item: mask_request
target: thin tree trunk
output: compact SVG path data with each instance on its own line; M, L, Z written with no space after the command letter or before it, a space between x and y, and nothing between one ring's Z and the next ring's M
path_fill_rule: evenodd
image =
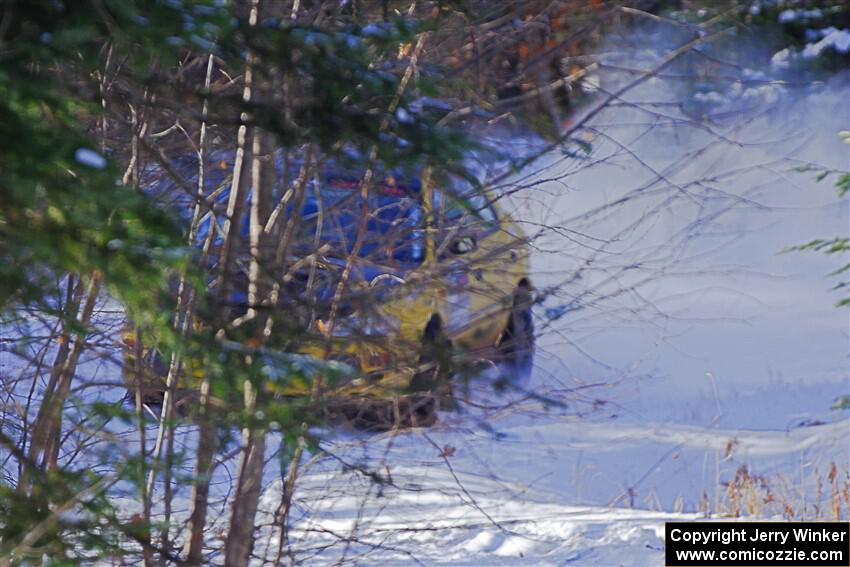
M209 376L205 374L200 387L199 413L198 417L199 435L196 459L195 480L192 499L193 505L188 524L189 536L185 548L188 565L201 565L203 557L204 532L208 507L209 487L213 461L217 446L216 429L211 413L212 409L209 402L211 384ZM198 191L193 218L193 226L190 232L190 242L194 241L205 191L205 172L208 101L204 100L202 112L202 119L199 138L199 151ZM214 235L215 219L211 217L210 226L204 245L203 255L205 260ZM215 56L209 54L205 82L205 90L209 92Z
M233 280L235 260L240 251L242 219L244 202L243 193L247 193L250 182L251 169L245 167L245 163L250 159L248 140L250 136L247 112L243 111L240 116L241 122L237 132L237 146L233 167L231 184L222 234L223 241L219 256L219 275L216 295L229 305ZM243 101L246 105L252 101L253 77L252 62L253 56L249 54L244 77ZM231 310L227 307L222 311L221 326L225 326L230 322ZM256 23L256 6L252 6L251 19ZM259 0L253 0L255 4Z
M143 512L143 520L146 527L146 532L143 537L143 562L146 567L152 566L153 558L149 530L151 514L151 502L150 495L147 491L145 480L146 474L145 459L147 451L146 430L143 404L144 372L143 359L144 349L142 331L137 327L135 331L135 375L136 379L135 390L135 408L139 431L140 454L139 465L139 484L142 492Z
M85 335L78 334L73 337L67 331L62 335L60 346L34 427L28 457L31 462L41 462L41 466L49 470L56 469L61 433L62 411L81 354L85 345ZM85 326L89 323L99 289L100 276L96 273L90 277L86 292L86 301L82 312L79 317L79 323ZM70 308L72 317L76 317L83 295L84 284L81 280L77 285ZM24 474L19 484L19 490L29 491L29 476Z
M258 427L246 427L243 431L243 442L242 457L235 495L233 500L230 527L225 543L225 564L234 567L248 566L254 543L253 531L262 483L265 449L265 430L262 425ZM262 166L263 155L252 152L253 195L249 230L251 250L251 265L249 273L249 311L247 318L256 316L256 309L262 289L262 243L265 220L263 216L268 214L273 179ZM247 379L244 383L244 399L246 415L252 416L256 405L257 391L254 385ZM254 55L249 53L246 71L246 83L242 98L246 103L252 100L252 68L254 61ZM249 22L249 27L256 27L258 20L260 0L252 0ZM261 153L264 146L263 133L254 131L253 148ZM245 127L244 123L240 128L240 134ZM254 362L249 358L248 363Z
M72 340L68 321L76 319L83 296L83 283L79 281L75 283L73 275L69 275L67 283L70 298L65 307L66 312L65 319L62 323L62 333L59 338L59 348L56 354L48 381L32 429L31 441L27 455L30 462L36 463L44 447L54 411L54 397L62 372L70 351ZM29 491L29 478L25 468L17 487L21 491Z
M278 565L282 564L284 551L289 549L289 537L288 522L295 488L295 484L298 477L298 470L303 454L303 440L299 438L299 445L295 450L289 465L278 510L277 511L275 520L280 524L281 533L278 542L278 546L275 564Z
M243 432L243 453L229 532L225 547L225 561L227 565L242 566L248 564L253 545L253 531L262 483L265 449L265 428L261 426L256 428L246 428ZM271 168L264 166L263 160L274 159L274 154L270 153L264 132L255 129L253 141L252 172L253 190L249 233L251 254L249 273L249 309L246 319L255 319L258 315L257 307L268 294L268 287L263 272L266 268L274 270L275 266L269 266L268 249L265 245L265 225L268 219L274 181L274 162ZM246 414L251 416L256 405L257 387L247 379L243 385ZM258 335L257 340L261 343L265 337Z
M275 170L274 151L268 141L268 134L256 129L253 133L252 150L252 195L249 234L250 254L248 293L249 308L247 318L252 319L258 315L258 308L268 294L268 277L264 276L264 270L274 269L278 266L270 266L266 234L264 228L271 211L271 201L273 194Z
M85 347L86 339L85 332L76 336L68 358L63 365L55 397L50 401L52 418L48 420L48 432L45 436L46 442L43 453L43 467L49 471L58 469L58 457L61 434L63 409L64 403L69 393L72 380L75 374L79 359ZM99 273L94 273L90 279L86 291L86 299L80 319L81 325L85 327L89 324L100 288L100 277Z
M153 549L151 543L150 523L151 517L151 494L147 491L146 478L146 467L147 443L144 410L144 392L145 388L144 371L144 337L141 329L137 325L134 330L135 340L133 345L135 361L134 367L135 381L134 396L136 417L139 431L139 481L142 503L142 519L146 530L141 536L143 566L150 567L153 563ZM141 175L140 139L143 134L143 129L139 127L137 109L130 103L132 137L131 142L131 158L122 180L124 184L130 184L135 191L140 191Z
M233 505L229 530L225 544L225 565L235 567L243 567L248 566L254 543L253 532L262 484L265 450L265 430L261 427L255 429L246 427L243 433L243 443L242 458ZM255 408L256 398L256 390L246 384L245 393L245 403L246 413L251 414Z

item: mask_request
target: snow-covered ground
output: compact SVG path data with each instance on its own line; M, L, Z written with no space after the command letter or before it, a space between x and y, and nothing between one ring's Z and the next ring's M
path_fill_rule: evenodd
M748 463L755 468L771 463L796 467L826 466L825 460L847 463L847 420L788 432L770 431L715 430L667 423L625 424L607 419L552 418L531 421L525 425L492 423L498 433L446 423L428 431L414 431L335 443L331 449L336 457L352 464L384 464L375 470L388 483L382 486L356 472L342 470L335 459L322 460L306 470L297 488L293 530L290 535L297 561L334 564L343 558L359 565L400 565L414 563L448 565L663 565L663 522L704 517L701 513L674 512L676 490L682 497L703 486L713 498L717 473L734 472L737 463ZM265 511L276 510L281 487L279 481L266 491L262 506ZM259 538L276 550L278 535ZM736 444L727 457L731 440Z

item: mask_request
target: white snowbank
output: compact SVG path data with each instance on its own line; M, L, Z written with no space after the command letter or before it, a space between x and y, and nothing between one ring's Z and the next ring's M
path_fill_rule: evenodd
M806 45L801 54L805 58L813 58L819 56L827 49L831 49L839 53L847 53L850 49L850 30L845 29L841 30L833 29L819 41L815 43L810 43Z
M629 456L631 447L652 453L651 446L658 443L667 453L692 449L705 454L724 453L734 439L734 452L752 459L798 454L807 461L820 451L845 460L850 420L785 432L718 430L667 424L645 425L555 418L547 423L507 427L505 442L493 441L490 437L440 426L425 433L415 431L332 446L335 455L391 476L393 484L379 488L352 470L342 470L334 459L318 463L301 478L295 497L295 522L289 536L296 559L309 561L338 560L344 550L353 561L384 565L407 565L413 558L426 565L513 565L519 562L537 565L662 565L664 521L698 519L700 515L579 503L573 492L578 470L592 465L599 481L604 470L618 470L623 479L643 472L643 465ZM263 493L261 508L265 520L271 520L280 500L281 483L277 480ZM450 445L457 448L446 463L435 448L421 442L425 434L439 447ZM278 536L270 529L259 538L275 550ZM548 471L561 471L545 484L538 477ZM644 507L643 492L638 501Z

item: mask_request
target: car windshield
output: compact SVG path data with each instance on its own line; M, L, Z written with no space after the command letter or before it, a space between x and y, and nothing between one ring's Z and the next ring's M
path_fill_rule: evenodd
M369 195L365 230L359 250L359 256L377 264L419 265L424 258L424 233L422 229L422 210L419 202L418 189L397 183L390 175L383 184L373 187ZM359 188L359 179L330 175L319 188L307 193L301 213L301 220L297 228L296 246L315 249L314 240L331 247L330 255L339 257L350 254L354 249L364 212L363 202Z
M410 270L423 261L425 252L422 209L420 204L418 180L405 181L389 172L379 176L370 189L364 234L358 250L358 256L374 264ZM292 249L296 256L308 255L323 245L327 249L325 256L343 258L354 251L364 211L363 202L360 192L360 177L328 168L322 176L316 176L305 184L300 214L294 227ZM196 240L199 245L205 241L212 226L216 227L212 244L221 245L227 203L230 191L230 167L218 167L216 173L227 169L227 175L213 175L209 178L215 185L208 188L208 194L214 195L214 210L204 215L199 225ZM279 223L295 217L295 200L290 194ZM249 224L249 206L245 206L240 232L247 239ZM250 190L246 202L252 201ZM298 166L288 168L297 172ZM274 201L282 201L279 194Z
M433 193L433 203L438 233L438 244L447 235L454 235L461 234L482 236L498 228L498 218L492 205L485 193L476 189L467 182L457 179L447 179L440 185L444 188L436 188Z

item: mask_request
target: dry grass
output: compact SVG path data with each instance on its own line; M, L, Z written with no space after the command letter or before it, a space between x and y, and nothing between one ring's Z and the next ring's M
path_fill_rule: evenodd
M816 467L807 478L791 480L784 475L766 476L755 474L745 465L740 465L731 481L721 483L723 490L715 515L739 518L748 516L771 517L780 516L787 520L829 520L842 521L850 518L850 473L847 466L838 466L833 460L825 471Z

